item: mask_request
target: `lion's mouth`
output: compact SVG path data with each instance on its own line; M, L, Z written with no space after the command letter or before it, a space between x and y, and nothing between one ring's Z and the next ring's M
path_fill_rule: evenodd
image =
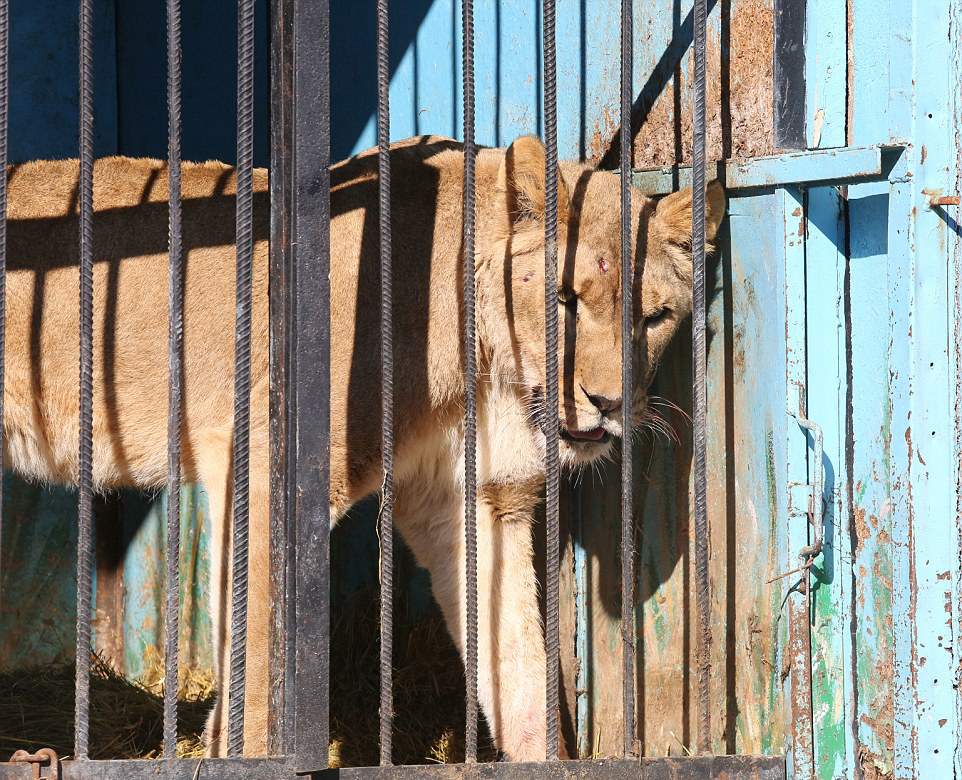
M561 438L569 442L588 443L596 443L600 444L607 443L610 438L610 433L602 427L597 427L586 430L574 430L561 427L560 432Z

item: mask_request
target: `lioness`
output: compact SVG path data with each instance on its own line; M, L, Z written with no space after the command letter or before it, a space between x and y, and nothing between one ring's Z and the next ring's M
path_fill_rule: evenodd
M508 149L482 149L477 157L479 699L497 745L514 761L545 758L545 653L532 558L531 518L543 486L545 438L537 420L544 379L544 147L533 137L521 137ZM461 329L463 151L455 141L423 137L396 144L392 149L395 361L396 527L431 576L433 589L457 646L464 649L463 450L463 367ZM165 485L167 462L167 179L165 162L117 157L99 160L95 168L94 480L98 490L129 485L152 489ZM4 441L9 465L31 478L72 484L78 474L78 163L33 162L10 168ZM229 599L229 539L235 298L234 169L207 162L183 165L185 280L183 473L207 488L213 522L212 595L220 690L226 691ZM559 185L560 458L567 467L585 466L613 452L613 439L622 436L619 177L575 164L561 165ZM372 150L333 167L331 195L331 518L336 519L381 484L379 309L376 155ZM255 171L250 517L251 526L249 620L245 733L247 754L266 754L268 669L268 174ZM691 306L691 193L685 190L656 203L635 192L631 219L636 238L634 323L637 387L631 403L633 427L645 420L647 390L662 351ZM209 722L210 755L225 754L226 695L221 695ZM708 239L713 239L726 205L718 185L709 190Z

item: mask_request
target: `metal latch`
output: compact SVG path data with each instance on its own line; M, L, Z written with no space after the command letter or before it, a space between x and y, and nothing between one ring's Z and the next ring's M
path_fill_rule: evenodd
M10 763L31 763L33 771L32 776L34 780L41 780L41 765L45 764L49 764L50 768L50 775L44 776L43 780L59 780L60 772L60 765L57 753L53 750L49 748L42 748L34 753L30 753L24 750L18 750L10 757Z
M808 419L800 409L798 412L788 411L789 415L795 419L798 425L812 434L814 446L814 477L812 483L793 483L789 485L789 516L807 516L809 522L814 528L814 542L799 549L800 566L778 575L767 581L767 584L810 568L822 551L823 545L823 487L824 477L823 454L823 432L818 424Z
M822 552L823 542L823 477L824 473L823 460L823 432L819 425L805 417L800 409L798 412L788 412L801 427L807 430L812 434L814 443L814 475L813 484L803 486L810 489L808 504L805 512L814 528L814 539L813 544L803 547L799 552L799 558L808 566Z

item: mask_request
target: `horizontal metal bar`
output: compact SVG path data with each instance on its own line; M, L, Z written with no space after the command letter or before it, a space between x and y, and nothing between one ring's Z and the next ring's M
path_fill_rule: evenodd
M256 759L245 758L191 759L101 760L65 760L60 763L60 780L163 780L290 780L295 777L293 761L287 757ZM0 780L32 780L32 764L0 763Z
M709 175L722 181L728 190L763 188L790 185L838 185L888 179L904 150L903 146L874 145L870 146L794 152L748 159L735 159L707 164ZM663 167L633 172L633 184L648 195L663 195L691 184L691 166L678 167Z
M313 773L315 780L410 780L415 777L419 780L670 780L786 780L786 769L784 756L707 756L630 760L592 760L537 763L499 763L347 768L325 770ZM294 765L289 758L243 759L228 758L224 759L181 759L86 761L62 761L60 780L156 780L160 778L175 780L295 780ZM31 764L0 764L0 780L31 780Z
M513 763L461 764L420 766L416 768L417 780L670 780L711 780L716 777L731 780L784 780L786 776L784 757L748 756L700 756L695 757L633 760L629 759L607 760L551 761L544 763ZM409 780L413 767L374 768L349 768L327 771L319 780L343 780Z

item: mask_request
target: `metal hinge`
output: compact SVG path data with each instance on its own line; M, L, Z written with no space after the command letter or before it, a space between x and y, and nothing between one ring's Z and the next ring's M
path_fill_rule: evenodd
M30 753L24 750L18 750L10 757L10 763L31 763L33 772L32 776L34 780L41 780L41 766L49 763L50 770L49 774L43 776L43 780L59 780L60 774L60 764L57 752L49 748L42 748L34 753Z

